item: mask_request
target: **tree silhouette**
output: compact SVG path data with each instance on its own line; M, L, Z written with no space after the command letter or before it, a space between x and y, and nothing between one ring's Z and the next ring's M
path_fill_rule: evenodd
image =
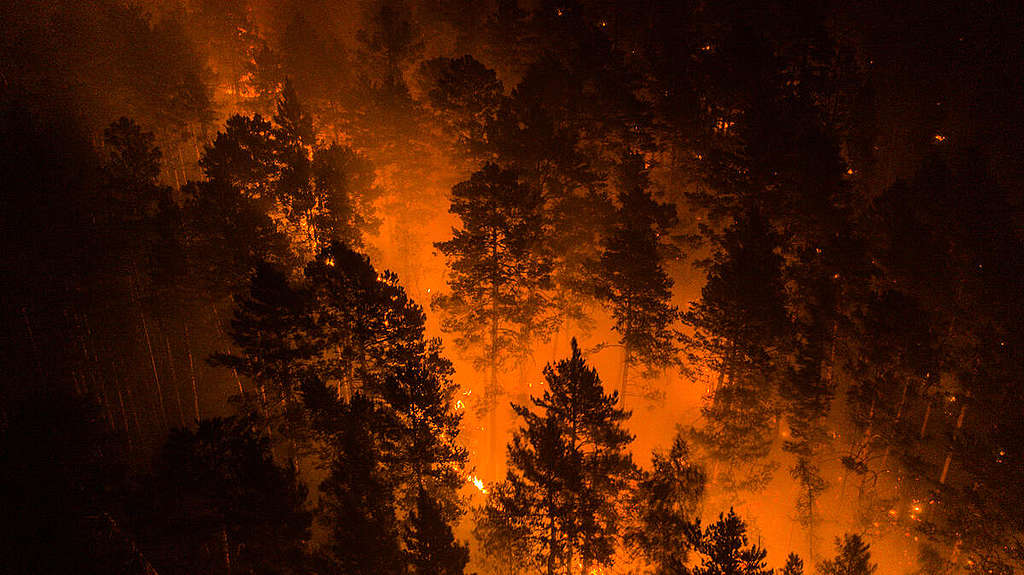
M630 498L635 521L625 529L624 538L626 544L642 552L650 563L655 566L655 575L667 575L687 573L687 566L690 552L696 549L701 537L698 514L700 502L703 498L706 478L703 466L694 462L682 434L677 434L668 453L653 453L651 471L644 473Z
M411 518L406 539L411 572L415 575L462 575L469 560L469 549L456 541L449 526L444 520L439 506L426 491L421 489L417 498L417 507Z
M545 338L550 331L552 321L549 302L544 291L550 284L551 260L545 240L546 219L543 210L543 202L538 190L523 183L515 172L489 164L452 189L451 212L459 217L462 228L453 230L452 239L434 245L446 257L450 270L448 282L451 292L434 297L433 306L442 312L442 330L456 334L455 343L462 349L472 351L475 366L489 370L489 379L484 391L482 411L490 414L489 432L494 455L497 451L497 399L501 390L498 380L499 371L511 357L525 362L534 341Z
M159 572L178 573L225 570L254 573L300 573L307 562L305 548L310 536L311 513L305 508L306 488L299 482L295 468L278 466L272 459L268 440L253 431L254 421L244 418L202 420L196 430L177 429L172 432L158 459L152 478L143 486L136 512L136 527L142 535L142 547Z
M693 569L693 575L771 575L774 570L766 568L765 559L767 552L756 545L748 546L745 523L730 509L728 515L720 514L718 521L705 527L698 549L703 556L700 565Z
M773 422L778 382L784 367L784 352L789 344L789 322L782 276L782 259L776 252L776 235L756 210L736 221L720 238L720 248L709 265L707 283L702 290L701 299L684 314L684 321L694 329L687 341L693 361L718 372L709 403L702 409L709 423L695 434L699 443L708 449L711 456L726 465L725 473L719 478L736 487L759 487L769 478L773 465L763 460L770 450L774 435Z
M508 450L510 467L505 481L495 487L487 502L486 512L488 520L505 531L525 537L534 560L550 574L578 572L578 566L608 566L621 538L622 515L618 500L637 472L626 449L633 437L621 426L629 415L617 407L617 395L606 395L596 371L588 367L574 339L571 357L544 368L548 387L541 398L532 398L536 410L515 404L514 409L524 420L524 426L515 432Z
M804 571L804 562L796 553L790 553L783 568L780 572L780 575L803 575Z
M458 443L460 416L454 412L452 366L441 354L439 341L426 339L424 310L410 300L392 272L378 272L363 255L335 242L305 267L305 278L297 283L270 266L262 266L252 279L249 295L240 299L231 334L239 348L238 354L217 356L219 361L254 379L258 393L249 406L281 434L294 454L314 454L329 472L321 485L323 514L333 535L324 555L338 565L364 573L382 572L405 560L401 553L404 522L416 508L419 490L426 490L447 522L459 515L455 490L463 484L462 468L468 454Z
M837 553L834 558L828 559L819 564L818 571L821 575L872 575L877 569L877 565L871 563L870 545L864 541L859 534L845 534L842 539L837 537L835 543Z
M625 401L629 395L628 384L630 366L639 364L651 370L673 366L677 361L679 332L674 328L679 312L671 303L673 281L664 268L664 260L673 251L667 242L668 235L677 222L674 206L655 201L648 190L649 180L643 156L629 152L623 159L618 182L618 209L613 226L604 242L599 264L598 294L610 303L614 326L624 351L619 395Z

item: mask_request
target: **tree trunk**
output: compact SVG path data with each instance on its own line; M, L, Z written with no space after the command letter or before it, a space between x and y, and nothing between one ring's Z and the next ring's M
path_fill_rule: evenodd
M556 538L555 515L554 510L549 508L549 516L550 520L549 531L549 550L547 562L547 575L555 575L555 551L557 543Z
M226 573L231 574L231 557L228 534L226 527L226 525L222 525L221 534L223 554L226 569Z
M165 341L167 353L167 356L171 379L170 383L174 389L177 409L179 413L179 424L183 429L185 426L185 422L180 387L177 380L176 371L174 365L174 361L172 353L171 344L168 337L165 334Z
M149 330L145 318L144 312L139 304L138 310L144 333L150 360L156 388L156 394L159 401L160 414L160 419L164 428L168 427L166 413L165 404L160 380L153 350Z
M224 341L226 350L230 352L230 344L228 341L227 335L223 329L218 311L215 303L211 303L211 306L215 323L215 327L218 333ZM238 387L240 395L244 397L245 395L245 391L236 369L232 367L232 373Z
M953 452L951 447L947 453L939 480L940 484L945 484L950 466ZM966 403L961 403L961 407L954 434L954 438L958 437L963 425L964 417L965 417Z
M927 399L926 409L920 430L919 435L919 440L923 440L925 437L928 423L930 418L932 407L932 400L930 396Z
M629 344L625 344L623 348L623 353L622 372L620 384L620 408L624 410L626 409L626 400L628 387L629 371L631 361Z
M194 402L194 406L195 422L197 423L201 419L200 406L198 394L198 386L197 377L194 365L193 355L191 351L189 339L188 324L186 321L184 324L184 332L186 351L188 356L190 376Z
M491 478L497 482L498 476L498 462L499 456L497 427L498 421L497 413L498 381L497 371L498 365L498 347L499 325L498 306L499 294L498 273L494 272L491 279L491 295L490 356L490 373L489 390L485 393L490 422L488 431L489 437L491 469ZM491 256L497 261L497 253L496 240L492 238Z

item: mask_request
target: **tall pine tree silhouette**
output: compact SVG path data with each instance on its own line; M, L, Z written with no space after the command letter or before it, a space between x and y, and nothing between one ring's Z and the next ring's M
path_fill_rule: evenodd
M587 365L577 344L572 340L572 356L544 369L548 388L540 398L532 398L534 409L517 405L513 407L525 422L515 433L508 449L510 467L505 481L496 486L486 505L485 520L501 531L514 533L528 542L533 561L548 574L572 574L593 566L608 566L620 540L621 514L619 498L635 477L636 469L626 449L633 438L623 426L628 414L619 408L617 394L606 394L596 371Z
M434 244L447 259L450 271L448 283L451 292L434 297L433 306L442 312L442 330L456 334L455 341L457 345L473 354L475 365L490 372L484 392L483 412L490 414L489 431L493 469L497 461L497 399L501 393L498 373L510 358L517 357L522 362L534 338L549 333L552 321L549 303L543 291L550 284L551 260L545 240L546 219L543 210L543 200L538 190L523 183L515 172L489 164L452 189L451 212L460 218L461 228L453 230L452 239Z
M678 223L674 206L656 201L649 191L649 180L644 158L639 153L626 153L619 168L618 210L613 226L605 241L599 264L598 294L610 303L614 326L623 349L623 359L619 393L623 403L628 399L630 367L636 363L651 369L665 368L676 363L679 334L674 325L678 318L678 309L671 304L673 281L664 269L664 261L674 250L667 242L670 230Z
M716 377L709 402L703 410L708 425L696 432L698 443L707 450L715 461L725 466L724 472L710 478L736 488L756 488L764 484L774 466L765 460L770 450L774 435L773 421L778 381L783 369L783 353L788 344L789 324L782 274L782 258L776 253L777 239L771 227L755 209L735 222L719 239L720 248L710 263L707 281L700 298L683 317L693 331L687 340L693 362L711 369Z

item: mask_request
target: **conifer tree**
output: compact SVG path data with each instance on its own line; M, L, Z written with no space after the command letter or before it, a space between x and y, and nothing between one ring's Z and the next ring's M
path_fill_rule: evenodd
M417 507L411 517L406 537L407 553L412 575L462 575L469 560L469 549L456 541L449 526L445 521L440 507L425 490L420 488L417 499Z
M394 428L393 417L372 399L358 391L347 401L342 400L333 389L314 379L303 385L307 404L318 423L315 427L322 439L327 475L319 487L320 494L318 519L330 536L319 550L319 557L334 571L363 575L404 572L406 563L402 552L401 525L397 515L396 479L389 471L389 464L396 455L397 447L390 434L380 432Z
M510 467L505 481L496 486L487 503L486 513L490 522L527 539L533 559L548 573L579 573L578 566L608 566L619 542L622 519L620 498L636 474L636 469L626 449L633 437L621 426L629 415L617 407L617 394L605 394L596 370L587 365L574 339L571 357L544 368L548 388L541 397L532 399L536 409L515 405L514 409L524 420L524 426L517 430L508 449Z
M780 573L780 575L804 575L804 562L796 553L790 553L787 557L786 563Z
M524 362L534 341L546 337L551 327L550 306L544 291L550 283L551 259L545 240L546 219L543 210L543 201L538 190L523 183L515 172L489 164L452 189L451 212L459 217L462 227L454 230L452 239L434 245L446 257L450 271L448 283L451 292L434 297L433 306L442 312L442 330L455 334L455 344L472 354L476 367L488 369L489 377L484 392L482 411L490 414L489 434L493 454L497 454L497 398L501 390L498 380L499 371L511 357Z
M835 543L837 553L835 557L823 561L818 567L819 575L872 575L877 569L877 565L871 562L870 545L864 541L859 534L845 534L842 539L837 537Z
M681 434L677 434L668 453L653 453L651 472L644 473L630 499L634 516L633 521L625 531L624 540L632 548L641 552L654 567L656 575L669 575L686 573L688 559L691 551L695 550L701 538L698 514L700 504L703 498L706 479L704 468L693 461L686 443Z
M610 303L615 330L623 347L623 361L619 395L625 403L628 395L629 368L636 363L652 370L670 366L677 362L677 343L680 333L674 328L679 312L671 303L673 281L664 269L664 260L674 251L667 241L668 235L677 222L674 206L656 201L650 194L648 176L644 158L639 153L626 153L619 168L618 197L619 206L614 223L605 241L599 264L598 294Z
M808 556L813 562L816 539L815 526L821 512L819 498L828 485L823 478L819 469L811 460L809 455L799 455L796 464L790 469L790 475L798 483L799 491L796 502L796 508L799 522L807 529L809 551Z
M756 545L748 546L745 523L730 509L728 515L720 514L718 521L706 527L698 549L703 556L700 565L692 569L693 575L771 575L774 571L766 567L765 559L768 552Z
M777 239L771 227L754 209L736 221L719 239L720 248L710 263L707 283L702 290L701 297L684 316L684 320L694 331L686 340L693 361L718 373L709 403L702 409L708 424L696 432L696 438L712 457L726 466L725 472L711 480L723 480L735 488L758 488L770 477L774 465L764 461L773 441L777 386L783 367L783 353L787 346L789 322L782 276L782 258L776 253Z
M425 489L439 506L445 522L458 516L457 488L461 486L466 452L457 442L460 418L453 407L452 365L442 356L439 341L426 339L423 309L410 300L392 272L377 272L364 256L336 242L306 266L304 280L297 282L265 265L253 278L250 294L241 300L231 331L241 353L219 356L217 360L254 379L259 391L257 408L299 453L316 451L329 473L321 486L324 508L336 545L326 554L336 561L366 573L390 571L378 563L364 564L363 558L344 555L363 548L358 542L366 536L382 562L405 561L393 551L402 548L402 524L415 508L419 489Z
M295 468L273 462L267 438L254 431L255 421L247 418L201 420L196 430L174 429L158 458L154 474L144 485L135 509L137 529L142 535L142 548L160 572L181 573L228 571L262 573L301 573L306 559L305 548L310 536L311 513L305 508L306 488L300 483Z

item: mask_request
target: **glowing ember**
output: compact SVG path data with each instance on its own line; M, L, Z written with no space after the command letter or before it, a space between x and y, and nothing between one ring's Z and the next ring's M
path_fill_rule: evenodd
M474 475L469 475L466 481L472 484L483 494L488 494L488 489L486 489L485 484L481 479Z

